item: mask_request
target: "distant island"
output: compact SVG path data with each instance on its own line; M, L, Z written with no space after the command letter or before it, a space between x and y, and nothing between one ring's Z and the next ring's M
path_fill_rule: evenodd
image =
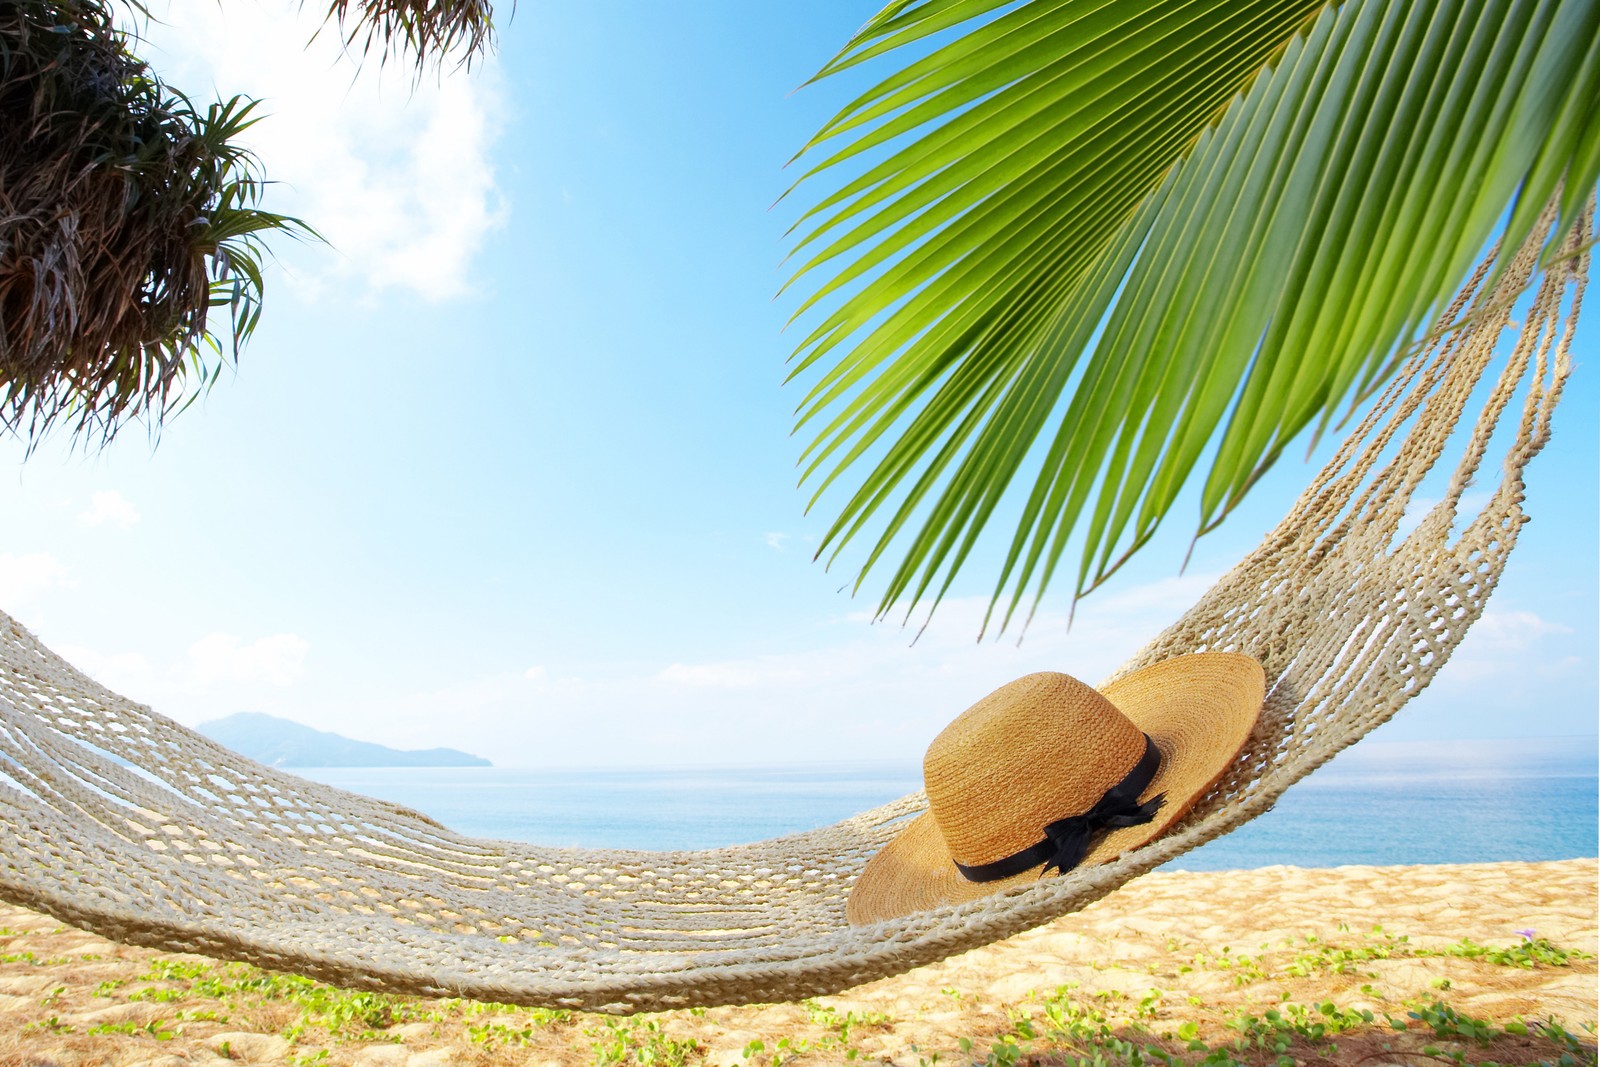
M196 729L209 738L258 762L277 767L399 767L492 766L489 760L454 749L400 750L369 742L354 740L331 732L321 731L273 715L246 712L200 724Z

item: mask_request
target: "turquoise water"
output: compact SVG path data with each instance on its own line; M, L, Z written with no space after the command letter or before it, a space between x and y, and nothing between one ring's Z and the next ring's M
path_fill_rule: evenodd
M1502 860L1546 860L1596 856L1600 849L1600 781L1596 767L1596 738L1555 741L1405 742L1357 746L1288 791L1273 811L1169 864L1172 870L1242 869L1275 864L1321 867L1355 864L1451 863ZM845 763L737 768L558 771L503 768L402 768L302 769L305 777L417 808L465 835L557 845L659 849L703 848L752 841L829 824L920 788L920 766L914 763Z

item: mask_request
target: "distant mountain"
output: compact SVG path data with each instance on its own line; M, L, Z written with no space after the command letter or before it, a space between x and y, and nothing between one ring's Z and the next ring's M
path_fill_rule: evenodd
M334 733L316 730L285 719L261 713L240 713L201 724L195 729L213 740L261 763L282 767L395 767L492 766L489 760L454 749L398 750L374 743L350 739Z

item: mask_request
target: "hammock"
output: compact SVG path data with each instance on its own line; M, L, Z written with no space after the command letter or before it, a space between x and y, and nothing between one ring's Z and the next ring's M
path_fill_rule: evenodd
M1114 861L1000 895L861 928L846 925L844 901L865 860L924 806L915 794L823 829L738 847L661 853L559 848L461 837L420 813L262 767L96 684L0 613L0 898L127 943L238 960L365 989L616 1012L801 999L892 975L1022 931L1083 907L1132 879L1268 810L1288 787L1390 717L1429 682L1484 608L1524 520L1522 468L1546 441L1583 290L1591 214L1586 214L1545 268L1519 328L1511 322L1512 305L1540 276L1537 249L1554 216L1501 274L1482 267L1326 468L1263 543L1118 673L1178 654L1208 649L1244 651L1265 663L1270 691L1258 729L1234 766L1171 833ZM1414 526L1406 508L1449 442L1462 456L1442 497ZM1479 514L1457 518L1462 495L1492 445L1505 448L1502 478ZM1476 421L1462 419L1469 401L1484 405ZM1492 360L1504 368L1478 388Z

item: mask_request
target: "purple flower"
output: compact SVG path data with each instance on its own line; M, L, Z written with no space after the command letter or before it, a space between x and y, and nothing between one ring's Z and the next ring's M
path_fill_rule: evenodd
M1532 929L1520 929L1512 931L1520 936L1526 941L1531 941L1534 937L1536 931Z

